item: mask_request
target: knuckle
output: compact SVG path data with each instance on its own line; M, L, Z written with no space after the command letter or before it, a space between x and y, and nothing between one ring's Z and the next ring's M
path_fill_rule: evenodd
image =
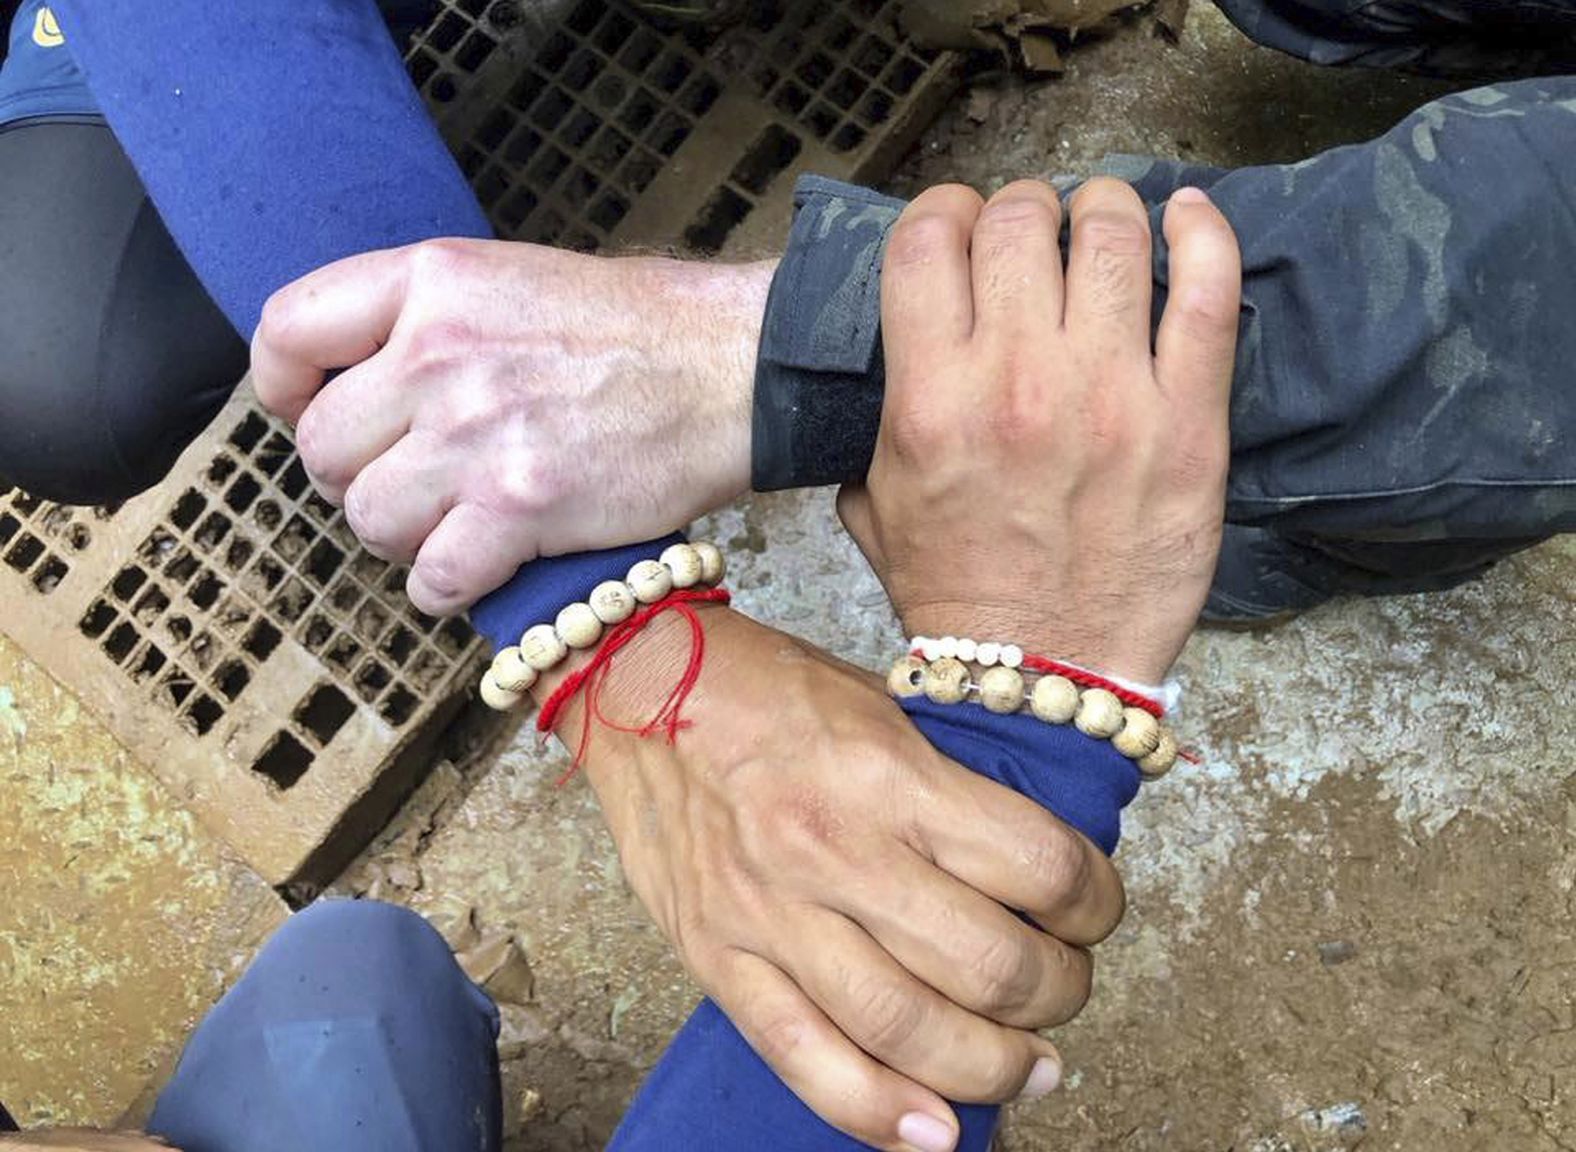
M311 405L302 414L295 429L295 444L302 463L316 483L343 487L350 479L335 447L335 442L331 421L325 417L321 406Z
M1092 256L1127 259L1148 254L1151 242L1151 234L1147 219L1142 213L1133 214L1100 208L1086 213L1074 223L1082 245Z
M371 490L371 486L363 475L345 491L343 510L347 523L357 538L368 551L383 559L391 559L393 533L385 512L385 504Z
M255 335L257 343L273 346L289 346L298 329L303 313L301 305L303 294L297 286L289 285L274 292L264 303Z
M1112 211L1123 214L1144 214L1143 202L1133 187L1126 182L1109 176L1096 176L1085 182L1077 191L1074 198L1077 206L1085 212Z
M758 1053L767 1064L779 1068L796 1062L795 1057L810 1041L813 1034L813 1025L804 1013L780 1008L768 1012L758 1021L754 1029Z
M1019 939L997 935L970 961L969 970L973 977L981 1009L994 1019L1022 1008L1032 997L1038 986L1039 972L1033 954Z
M891 1055L906 1050L924 1023L925 1014L921 1002L906 989L883 979L875 978L857 982L853 988L852 1002L858 1004L861 1015L860 1026L864 1042L861 1046L878 1055Z
M445 375L452 372L460 351L473 341L473 331L466 322L452 317L427 318L417 324L405 339L401 360L409 371L422 376Z
M422 241L410 246L408 250L412 283L419 286L429 280L445 278L465 270L471 266L476 252L474 242L454 237L442 237Z
M507 464L493 471L489 478L495 507L503 518L510 520L538 517L548 512L566 493L562 474L550 458L533 453L516 453Z
M961 250L966 240L966 230L956 217L935 211L911 211L900 218L890 237L885 263L898 268L928 265L949 251Z
M997 1103L1007 1102L1019 1095L1028 1078L1032 1063L1032 1056L1022 1047L1003 1039L977 1056L972 1072L978 1094L984 1102Z
M981 212L975 230L975 239L988 244L1006 244L1018 241L1056 236L1060 226L1060 213L1047 198L1022 192L1011 193L1012 185L989 202Z
M951 417L940 405L932 401L921 391L913 389L900 389L903 396L915 395L913 400L901 403L889 402L890 415L884 428L895 454L906 460L926 458L940 451L953 440L954 430Z
M431 613L445 611L452 605L463 601L467 580L462 564L453 556L446 554L428 556L424 554L418 560L411 577L412 593L411 598L421 610Z
M1081 846L1069 833L1059 827L1047 829L1033 838L1023 852L1021 863L1029 882L1041 893L1042 909L1057 910L1071 906L1082 898L1091 881L1091 868L1087 855Z

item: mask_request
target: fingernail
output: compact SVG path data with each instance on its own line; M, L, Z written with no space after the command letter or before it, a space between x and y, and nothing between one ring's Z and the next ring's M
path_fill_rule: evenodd
M1019 1098L1033 1099L1045 1096L1059 1087L1062 1077L1062 1066L1051 1057L1043 1057L1037 1060Z
M902 1117L898 1126L898 1136L905 1142L920 1152L952 1152L958 1135L952 1126L927 1113L911 1112Z
M1176 190L1170 198L1173 203L1189 204L1206 203L1208 199L1207 193L1196 187L1188 186Z

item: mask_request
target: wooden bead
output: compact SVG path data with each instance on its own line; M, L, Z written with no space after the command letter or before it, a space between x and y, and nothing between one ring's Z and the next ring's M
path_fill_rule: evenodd
M1077 686L1064 677L1057 675L1041 676L1034 686L1030 699L1032 711L1037 718L1050 724L1065 724L1072 720L1079 707L1079 692Z
M500 686L495 678L490 668L482 677L480 688L481 699L488 707L498 711L509 711L518 705L524 696L523 692L510 691Z
M934 702L942 704L957 704L967 697L969 672L967 666L954 658L942 658L928 664L924 676L923 690L926 696Z
M1139 708L1127 707L1124 711L1124 723L1122 728L1112 739L1113 745L1123 756L1133 760L1138 760L1154 752L1160 741L1160 724L1152 714Z
M924 681L926 665L923 660L913 656L906 656L894 663L889 673L887 685L890 694L897 698L907 698L919 695L924 691Z
M667 566L656 560L645 560L637 563L629 571L627 581L636 599L644 604L651 604L661 600L671 592L673 587L673 576Z
M998 666L987 669L981 676L978 683L981 703L991 712L1005 714L1017 712L1024 702L1025 688L1022 675L1013 668Z
M1083 733L1097 739L1108 739L1120 731L1124 721L1122 704L1114 694L1105 689L1091 688L1081 693L1078 709L1074 717L1074 724Z
M1157 747L1150 753L1137 761L1137 766L1144 779L1157 779L1171 770L1179 755L1179 746L1173 734L1161 725Z
M701 581L703 569L701 558L694 548L685 542L670 546L661 553L660 562L668 568L672 575L673 587L680 589L691 588Z
M701 583L712 586L721 582L726 574L726 563L724 555L716 545L709 542L699 542L692 545L701 561Z
M570 603L557 614L554 627L562 641L573 649L584 649L592 647L600 640L603 630L602 623L588 603Z
M554 667L567 657L568 649L552 625L540 624L529 628L522 637L519 648L523 658L530 667L540 672Z
M525 662L519 648L511 646L499 651L492 662L490 671L497 686L507 692L523 693L533 686L538 678L538 671Z
M599 621L605 625L617 624L629 618L636 610L636 599L624 581L610 580L597 585L591 593L588 601L591 609Z

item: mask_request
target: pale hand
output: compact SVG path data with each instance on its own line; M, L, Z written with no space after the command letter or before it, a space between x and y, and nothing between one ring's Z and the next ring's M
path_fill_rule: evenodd
M263 405L295 425L300 456L315 485L330 501L343 502L348 523L370 552L391 561L414 561L407 590L417 608L437 616L457 613L506 581L521 564L536 558L637 542L674 530L748 489L753 366L773 265L701 264L654 258L605 258L501 241L443 240L349 258L310 274L271 297L252 343L252 382Z

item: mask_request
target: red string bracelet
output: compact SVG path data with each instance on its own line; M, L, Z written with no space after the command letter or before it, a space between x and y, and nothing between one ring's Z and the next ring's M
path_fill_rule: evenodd
M1124 705L1141 709L1158 719L1163 719L1166 710L1158 701L1125 687L1106 677L1080 668L1044 657L1024 653L1021 665L1024 669L1044 674L1061 676L1082 688L1099 688L1110 692ZM910 654L917 658L924 659L924 653L915 647Z
M1164 718L1164 709L1160 703L1142 694L1122 686L1108 678L1064 663L1040 656L1026 654L1021 665L1026 669L1044 674L1059 675L1082 688L1101 688L1111 693L1126 706L1138 708L1159 719Z
M571 765L557 782L560 787L571 779L581 765L590 740L593 719L617 731L631 733L644 738L663 730L670 744L689 723L682 718L682 708L697 683L704 661L705 633L692 603L730 603L729 591L719 588L677 590L611 628L588 664L566 677L542 705L535 727L544 735L554 731L567 704L584 689L587 695L580 738ZM600 697L615 656L642 631L650 621L669 610L677 612L687 620L691 631L691 649L684 672L652 718L643 725L627 726L608 719L601 710Z

